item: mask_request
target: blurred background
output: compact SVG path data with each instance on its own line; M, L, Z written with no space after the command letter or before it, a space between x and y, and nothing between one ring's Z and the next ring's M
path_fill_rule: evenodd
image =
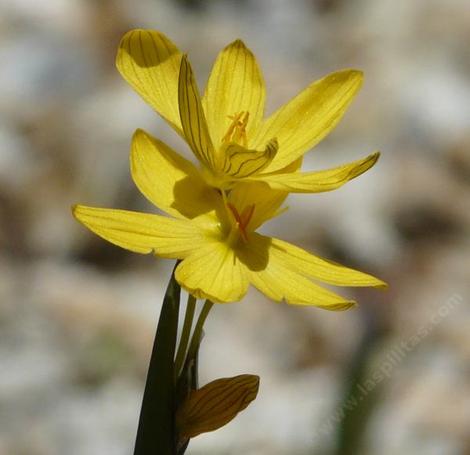
M160 29L189 55L202 88L219 49L239 37L257 54L268 88L268 114L315 79L346 66L364 70L366 78L362 91L337 129L306 157L305 169L319 169L354 160L380 148L383 157L372 170L334 193L289 196L289 211L263 228L265 232L289 240L323 256L372 273L390 282L390 290L343 290L361 303L360 308L342 313L273 304L254 291L242 303L215 307L207 321L200 366L202 384L216 378L251 372L262 376L259 398L234 421L216 432L192 440L188 454L313 455L470 455L470 309L467 302L470 290L470 2L466 0L139 0L0 0L0 347L0 455L126 455L132 451L147 366L162 297L173 263L127 252L98 239L72 219L69 206L76 203L152 211L129 177L128 160L130 137L136 128L143 128L187 154L186 147L120 77L113 64L119 39L129 29L140 27Z

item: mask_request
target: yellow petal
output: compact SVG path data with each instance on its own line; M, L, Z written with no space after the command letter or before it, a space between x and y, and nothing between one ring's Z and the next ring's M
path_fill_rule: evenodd
M162 142L141 130L137 130L133 137L131 151L131 171L133 179L141 192L157 207L171 215L178 217L192 218L211 211L217 208L222 209L222 201L217 191L207 185L194 165Z
M162 216L137 212L77 205L73 207L73 214L77 220L93 232L104 239L116 245L134 252L146 254L152 252L164 257L173 258L184 258L204 243L204 237L197 225L189 221L172 219Z
M238 40L229 45L220 52L215 63L208 81L203 101L210 133L216 147L220 144L221 140L231 123L229 117L241 112L249 112L249 119L246 130L249 138L253 131L256 131L263 117L265 101L265 86L263 78L255 57L242 41Z
M346 267L331 261L323 259L311 254L304 250L287 242L273 238L270 252L271 257L275 257L278 261L288 264L291 268L299 273L337 286L369 287L374 287L383 288L387 287L386 283L379 279L365 273L352 269Z
M315 193L329 191L336 189L368 170L376 163L380 155L379 151L367 156L367 157L342 166L322 171L302 172L298 172L282 174L278 173L250 176L250 180L264 181L273 189L297 193Z
M198 88L190 65L186 56L183 56L180 66L178 88L178 100L181 123L186 141L199 161L211 169L215 169L216 165L213 146L209 134L206 121L201 102Z
M259 377L255 375L244 374L235 377L218 379L211 382L199 389L191 392L189 396L178 410L176 417L177 428L180 439L194 438L196 436L203 433L217 430L231 421L237 414L243 410L256 398L259 387Z
M347 300L334 293L315 284L303 275L292 269L283 259L272 246L270 238L252 232L249 242L239 254L247 268L247 272L250 282L260 291L270 298L276 301L285 301L290 304L303 305L311 305L335 311L348 309L355 305L355 301Z
M244 178L260 172L267 167L274 157L278 149L278 144L276 139L272 139L266 146L264 150L249 150L237 144L233 143L224 148L224 174L236 178Z
M123 77L145 101L163 117L178 133L182 135L178 104L178 76L182 54L174 44L163 34L157 31L136 29L126 33L122 39L117 53L116 66Z
M289 102L278 110L262 124L253 144L253 148L258 148L272 138L276 137L279 143L279 150L275 158L268 167L268 171L274 171L284 167L305 153L327 135L337 124L345 112L361 85L363 77L361 72L353 70L345 70L331 74L320 80L313 83Z
M228 201L241 213L245 207L254 204L254 209L253 214L246 228L249 231L253 231L267 221L273 218L282 212L281 206L289 192L273 190L264 182L240 182L229 192Z
M303 156L302 156L297 159L285 167L275 171L272 173L280 173L278 174L290 173L298 171L301 167L303 162Z
M248 286L248 281L246 277L244 266L235 255L233 250L226 244L218 241L214 241L196 250L183 261L178 266L175 273L176 280L189 292L197 298L206 299L221 303L239 301L246 293Z

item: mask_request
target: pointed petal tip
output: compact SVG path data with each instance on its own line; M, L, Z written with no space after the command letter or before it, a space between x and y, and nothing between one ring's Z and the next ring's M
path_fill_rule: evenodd
M381 153L378 151L372 153L363 159L358 161L358 164L355 170L352 175L354 175L355 176L351 178L357 177L363 174L374 166L377 162L380 157Z
M234 49L238 51L242 51L245 52L254 58L256 58L255 57L253 53L250 49L245 43L242 39L236 39L236 40L232 42L225 47L222 52L226 52L231 50Z
M161 142L156 138L142 128L137 128L134 132L131 139L131 146L134 146L134 141L139 141L143 139L152 142Z
M80 204L73 204L71 208L73 216L79 221L82 222L81 218L84 214L86 216L90 211L91 210L96 209L96 207L92 207Z
M146 135L145 131L143 129L139 128L137 128L134 132L132 138L133 139L139 136L141 136Z
M388 290L389 286L388 283L385 282L379 279L376 279L376 283L372 285L374 286L373 287L379 290L384 291Z
M354 86L356 91L360 89L363 83L364 77L364 73L362 70L358 70L353 68L346 68L329 74L325 78L331 78L332 82L336 79L344 82L348 82Z
M364 72L361 70L355 69L351 69L352 74L353 74L357 77L361 78L362 80L364 77Z
M343 68L328 74L326 77L331 76L331 77L338 76L345 76L354 77L360 79L364 78L364 72L361 70L354 68Z
M325 305L317 305L313 302L312 306L316 306L322 309L324 309L330 311L345 311L350 309L354 309L358 307L358 303L354 300L349 300L345 300Z
M133 29L128 31L121 37L118 48L118 53L124 46L125 48L125 44L129 39L134 32L138 32L140 30L136 29Z
M247 49L247 47L244 42L244 41L240 39L236 39L236 40L229 44L227 47L228 48L230 47L243 48Z
M137 128L131 138L130 157L131 168L132 174L135 165L137 156L143 144L143 141L147 141L151 139L147 133L143 129Z
M134 141L142 139L146 139L150 140L152 137L151 135L144 130L140 128L137 128L134 132L131 139L131 144L134 144Z
M175 44L160 31L149 29L134 29L125 33L121 39L116 53L115 66L125 81L160 115L180 134L181 127L177 109L177 78L179 61L181 53Z
M372 153L366 157L362 160L362 164L357 167L357 172L356 176L358 176L364 173L374 167L382 154L378 151Z
M78 204L74 204L71 206L71 210L73 217L79 221L80 221L80 217L79 219L81 209L85 206Z
M354 309L358 308L358 304L356 301L352 300L346 300L348 301L340 302L335 305L331 305L323 307L322 308L332 311L345 311L350 309Z
M147 33L157 35L166 38L164 34L157 30L153 29L136 28L128 31L123 35L120 41L119 45L119 49L130 39L132 35L137 34Z
M363 276L363 280L360 282L343 284L346 286L365 288L373 288L379 290L387 290L389 286L386 282L372 275L360 272ZM342 284L337 284L337 286L343 286Z
M350 68L351 69L346 69L342 71L346 74L349 74L351 77L356 78L362 82L362 81L364 78L364 72L361 70Z
M377 162L379 159L381 155L381 153L380 151L376 151L372 153L365 159L365 161L370 163L370 167L374 166Z
M361 86L362 87L364 80L364 72L360 70L352 70L353 77L357 80L358 90Z
M324 305L313 302L285 302L292 305L307 306L317 307L325 310L334 311L344 311L357 308L358 306L357 302L353 300L346 300L342 301L338 301L337 303L326 304Z
M119 72L125 71L123 61L125 54L130 54L130 42L132 38L136 33L140 35L140 34L146 30L140 29L131 29L124 34L120 40L118 47L116 56L115 61L115 65Z

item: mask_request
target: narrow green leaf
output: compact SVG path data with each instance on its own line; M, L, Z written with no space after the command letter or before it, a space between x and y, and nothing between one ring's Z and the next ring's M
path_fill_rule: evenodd
M174 356L176 344L180 295L180 287L174 277L174 270L164 298L152 352L143 399L135 447L134 455L172 455L176 454L175 429L174 421L175 406Z

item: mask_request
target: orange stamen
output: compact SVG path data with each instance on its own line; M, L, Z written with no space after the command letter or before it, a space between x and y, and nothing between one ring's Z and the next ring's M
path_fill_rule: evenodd
M226 133L222 139L223 143L235 142L240 144L245 147L247 146L247 142L246 127L248 122L249 116L249 112L243 111L227 117L232 121Z
M247 229L248 225L252 218L256 204L252 204L245 207L241 214L240 214L235 206L231 203L227 203L227 205L233 215L236 222L237 227L239 230L243 240L246 242L248 241Z
M252 217L254 212L255 206L254 204L251 204L244 209L241 215L242 223L245 229L247 227Z

